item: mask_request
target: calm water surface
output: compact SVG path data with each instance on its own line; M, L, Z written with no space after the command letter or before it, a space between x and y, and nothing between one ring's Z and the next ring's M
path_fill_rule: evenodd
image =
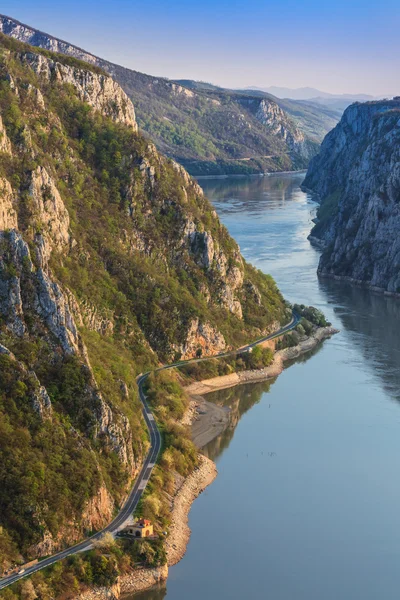
M135 600L160 600L166 596L171 600L265 600L398 600L400 591L400 303L338 282L319 282L315 274L319 255L306 240L316 208L310 197L300 191L301 174L248 179L204 180L200 182L232 235L236 238L246 259L274 276L286 298L320 307L341 332L312 354L293 365L272 383L256 384L216 393L207 399L232 406L232 426L204 450L216 461L219 474L213 485L194 503L190 516L192 535L186 556L171 572L166 588L135 596Z

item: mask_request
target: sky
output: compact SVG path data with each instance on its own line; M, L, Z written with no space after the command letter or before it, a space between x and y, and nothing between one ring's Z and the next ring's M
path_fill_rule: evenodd
M294 88L309 86L331 93L365 93L378 96L400 94L400 0L338 0L334 2L323 0L169 0L33 0L1 0L0 12L79 46L101 57L136 70L158 76L195 79L233 88L278 86Z

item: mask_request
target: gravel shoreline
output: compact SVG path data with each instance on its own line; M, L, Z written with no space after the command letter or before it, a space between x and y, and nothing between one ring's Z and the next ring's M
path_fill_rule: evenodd
M283 372L285 362L292 360L314 349L324 340L339 332L331 327L319 328L310 336L294 347L281 350L275 352L274 359L270 366L260 370L244 371L192 383L185 388L191 397L190 415L192 428L192 440L198 448L202 448L223 432L229 424L229 409L207 401L204 397L208 393L248 383L264 381L278 376Z
M172 519L169 535L166 541L167 555L167 565L151 569L141 568L119 578L118 582L110 588L93 588L79 595L79 600L118 600L122 596L129 596L150 588L167 580L169 567L178 563L185 554L191 533L188 522L189 513L194 500L216 479L217 471L215 463L199 453L199 466L186 478L180 478L172 500ZM257 382L276 377L283 371L285 362L293 359L315 348L320 342L338 332L334 327L318 328L312 335L294 347L277 351L270 366L260 370L239 372L194 383L186 387L186 391L192 396L190 408L184 418L184 424L192 426L194 441L198 447L202 447L221 433L229 422L229 411L206 401L202 396L213 391L251 382Z
M143 591L167 580L169 567L174 565L181 560L185 553L190 537L191 532L188 523L189 512L194 501L214 480L218 474L215 463L199 453L199 466L186 478L179 478L179 483L172 499L172 520L166 544L168 564L158 568L139 568L126 575L119 577L117 583L110 588L102 587L93 588L82 593L76 597L82 600L117 600L121 597L131 595Z
M311 335L294 347L288 348L275 352L274 359L271 365L262 369L243 371L192 383L184 389L192 396L200 396L217 390L229 388L238 385L251 382L257 382L278 376L283 371L285 362L294 359L307 352L315 348L319 343L335 334L339 331L332 327L323 327L319 328Z
M172 512L172 522L170 528L170 532L166 542L168 566L172 566L178 563L183 557L186 551L190 536L191 531L188 524L188 518L191 507L195 499L213 482L217 475L217 469L215 463L199 453L199 466L184 480L173 501Z

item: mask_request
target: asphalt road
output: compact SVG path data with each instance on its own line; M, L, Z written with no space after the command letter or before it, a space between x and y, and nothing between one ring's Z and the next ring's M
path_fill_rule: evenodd
M107 527L81 542L42 560L38 563L28 568L22 573L16 573L0 579L0 590L5 588L19 580L28 576L74 554L91 549L94 541L100 538L107 532L116 533L129 518L134 511L145 489L158 457L161 447L161 436L151 411L147 403L143 388L144 382L151 372L148 372L138 377L137 381L140 399L142 403L142 411L150 436L150 448L141 470L127 499L116 517ZM175 363L156 369L157 372L174 368L190 362L201 362L247 352L262 342L275 338L295 328L301 319L297 314L293 313L292 321L274 333L261 338L235 351L230 351L211 357L192 359Z

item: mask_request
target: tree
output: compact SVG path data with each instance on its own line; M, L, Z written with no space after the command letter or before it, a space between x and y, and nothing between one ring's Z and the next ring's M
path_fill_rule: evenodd
M105 534L98 539L93 542L94 547L100 549L109 549L115 546L116 542L114 537L111 532L106 532Z
M25 579L21 585L21 596L22 600L34 600L38 597L31 579Z

